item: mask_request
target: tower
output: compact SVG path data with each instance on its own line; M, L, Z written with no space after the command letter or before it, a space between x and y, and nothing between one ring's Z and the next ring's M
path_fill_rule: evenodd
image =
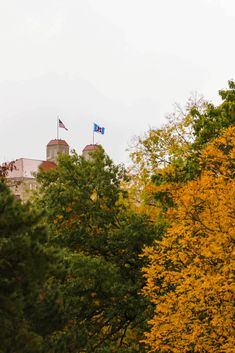
M90 145L86 145L82 152L83 157L87 160L91 159L92 157L92 153L98 149L99 147L99 145L95 144L88 144Z
M65 140L57 139L53 139L55 140L51 140L47 145L47 161L55 162L56 164L58 154L60 153L69 154L69 146Z

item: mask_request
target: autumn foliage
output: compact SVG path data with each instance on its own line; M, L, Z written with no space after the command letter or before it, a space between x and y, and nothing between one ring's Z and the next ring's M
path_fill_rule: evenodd
M88 160L74 153L57 157L57 167L48 171L42 170L37 174L38 187L32 199L25 204L14 198L7 186L6 173L14 167L11 163L0 166L0 353L202 353L235 353L234 265L235 221L235 81L228 81L229 88L219 92L222 103L216 106L202 99L190 99L184 111L178 107L163 127L150 129L144 136L137 139L131 154L133 164L128 173L122 165L115 165L101 147Z
M168 210L168 216L171 221L171 225L162 241L156 241L154 247L146 247L144 255L148 257L149 265L143 269L146 279L144 293L154 305L155 309L154 317L150 321L151 329L146 334L146 342L149 346L151 352L196 352L235 352L234 328L233 323L235 312L233 303L234 297L234 264L235 218L234 214L235 206L234 163L235 141L235 127L229 127L222 136L209 143L202 153L199 160L202 171L201 175L194 180L188 182L176 191L173 196L175 207Z

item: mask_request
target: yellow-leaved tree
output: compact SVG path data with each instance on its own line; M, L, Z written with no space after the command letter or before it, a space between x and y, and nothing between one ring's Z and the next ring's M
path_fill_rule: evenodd
M172 222L162 241L156 241L154 247L146 247L144 254L148 260L148 265L143 269L146 280L144 295L150 299L155 308L155 315L150 321L150 330L146 334L145 342L149 347L149 352L186 353L206 352L215 353L230 353L235 352L235 339L234 322L235 316L234 301L235 285L234 281L235 233L235 186L234 181L235 159L235 127L228 127L221 136L210 142L201 153L200 160L202 173L199 177L186 183L173 193L174 206L168 210L168 216Z

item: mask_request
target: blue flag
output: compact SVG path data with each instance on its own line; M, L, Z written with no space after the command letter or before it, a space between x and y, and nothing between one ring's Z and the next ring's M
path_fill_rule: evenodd
M104 134L105 130L105 128L103 127L101 127L95 123L94 124L93 131L99 133Z

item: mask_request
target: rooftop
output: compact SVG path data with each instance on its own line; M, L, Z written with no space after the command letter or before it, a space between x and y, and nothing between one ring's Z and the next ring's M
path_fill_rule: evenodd
M50 161L42 161L42 162L39 167L41 169L44 171L46 171L50 169L54 169L56 166L56 164L54 162Z
M54 139L50 141L47 145L47 146L58 145L63 145L68 146L67 142L64 140L58 139Z
M100 146L96 144L89 144L88 146L87 144L83 150L83 152L86 151L94 151L95 150Z

